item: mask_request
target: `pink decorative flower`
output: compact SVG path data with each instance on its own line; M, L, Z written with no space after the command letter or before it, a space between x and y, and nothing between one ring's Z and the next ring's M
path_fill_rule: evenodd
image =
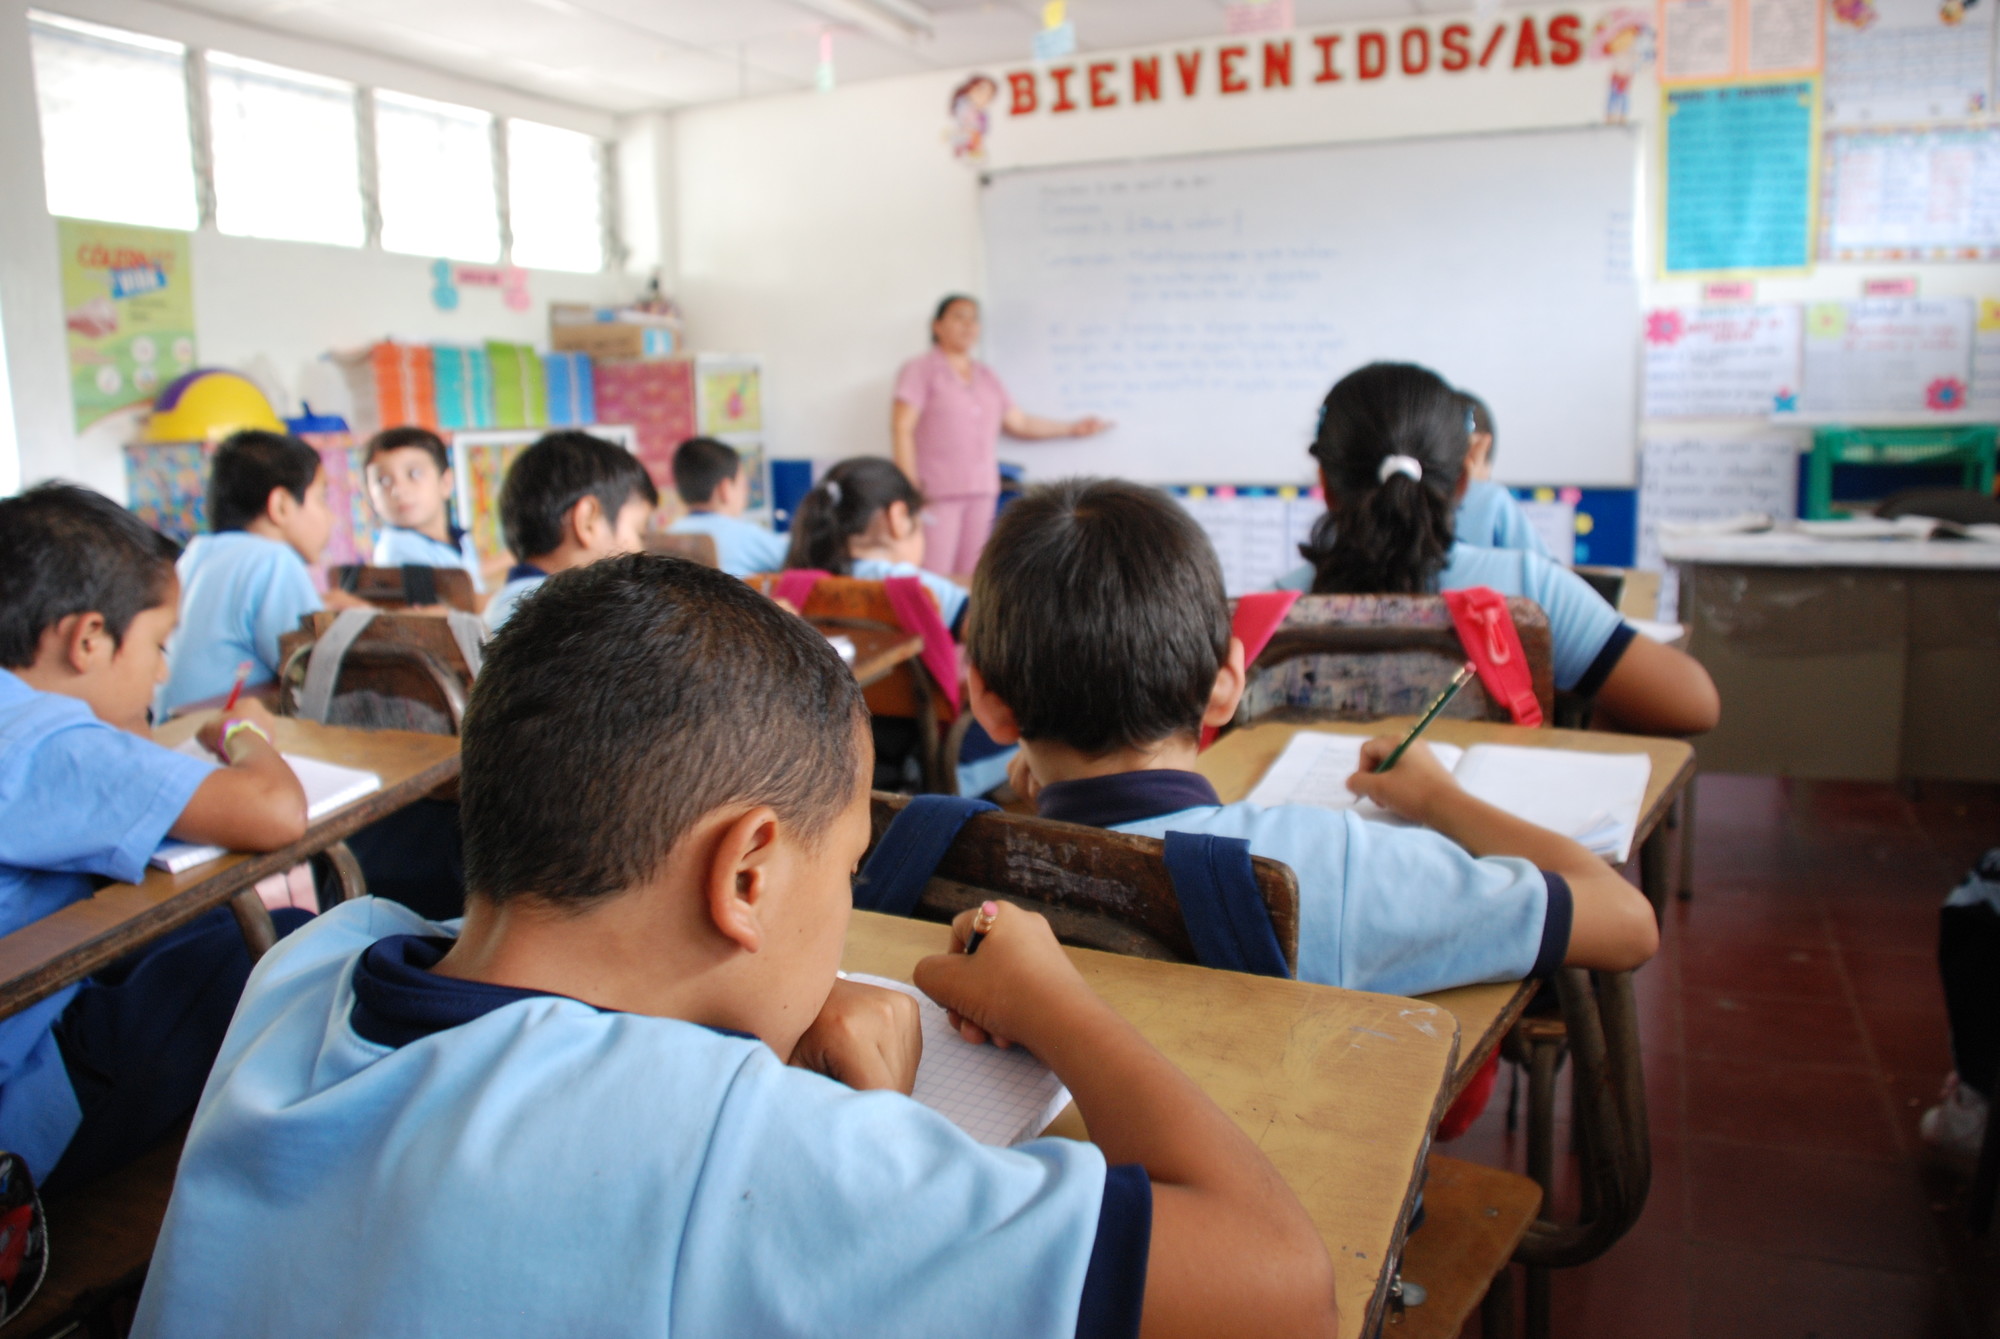
M1669 309L1651 311L1647 314L1645 336L1648 342L1655 345L1673 345L1685 331L1680 312Z
M1935 380L1927 387L1926 396L1927 408L1936 411L1951 411L1963 408L1965 403L1965 386L1956 378L1946 377Z

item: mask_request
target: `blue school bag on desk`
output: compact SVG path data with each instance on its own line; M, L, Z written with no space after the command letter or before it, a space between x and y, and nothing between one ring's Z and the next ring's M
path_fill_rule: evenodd
M1254 874L1247 840L1169 831L1164 840L1164 862L1199 962L1204 967L1284 978L1292 976ZM969 818L998 807L989 802L953 796L916 795L894 818L864 864L853 895L856 908L907 917L914 913L924 888Z

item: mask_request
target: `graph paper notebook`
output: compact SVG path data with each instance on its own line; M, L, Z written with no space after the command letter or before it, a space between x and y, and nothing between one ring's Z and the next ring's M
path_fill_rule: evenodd
M921 1012L923 1049L912 1096L947 1117L979 1142L996 1146L1009 1146L1039 1135L1070 1101L1069 1091L1045 1065L1024 1050L968 1043L950 1027L945 1011L910 984L866 974L847 974L848 980L902 992L917 1000Z

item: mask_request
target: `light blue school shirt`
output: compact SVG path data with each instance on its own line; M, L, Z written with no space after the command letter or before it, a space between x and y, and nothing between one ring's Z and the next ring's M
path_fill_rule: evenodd
M149 859L215 766L104 723L79 699L35 690L12 673L0 669L0 936L92 895L94 876L132 883L143 877ZM77 1129L82 1115L51 1029L81 986L74 984L0 1022L0 1146L22 1155L38 1180L50 1173Z
M549 574L528 564L519 564L509 572L506 582L487 604L484 615L489 631L497 633L511 615L520 600L547 580Z
M323 609L323 602L300 555L286 543L238 530L194 538L177 563L181 592L180 622L169 649L170 676L160 699L167 710L230 692L238 665L247 660L253 664L246 682L254 686L274 681L280 668L278 638L299 628L300 618Z
M1039 815L1158 839L1171 831L1247 839L1251 853L1291 866L1300 886L1297 978L1328 986L1413 996L1469 984L1512 981L1553 971L1567 956L1573 906L1567 881L1516 857L1476 857L1434 830L1366 821L1353 813L1306 806L1221 805L1207 780L1195 772L1150 770L1058 783L1043 788L1036 800Z
M1554 561L1554 556L1529 522L1519 503L1507 488L1490 480L1472 478L1456 512L1454 527L1457 540L1479 547L1521 550Z
M428 971L457 929L372 897L342 904L278 943L254 970L196 1112L134 1329L135 1336L362 1335L933 1336L966 1332L1069 1339L1103 1296L1099 1268L1120 1259L1127 1323L1143 1289L1143 1237L1136 1272L1127 1256L1096 1252L1100 1221L1150 1229L1150 1189L1137 1169L1108 1169L1095 1145L1054 1138L990 1149L901 1093L863 1093L780 1061L762 1041L675 1020L604 1011L568 998L446 979Z
M755 573L774 572L783 569L788 543L785 537L736 517L713 512L691 512L670 526L668 533L676 535L707 535L715 541L719 569L741 579Z
M1455 541L1432 589L1440 591L1486 586L1504 595L1530 598L1544 610L1550 623L1554 681L1556 688L1591 696L1600 688L1635 634L1614 608L1574 572L1546 558L1516 550L1487 549ZM1311 564L1304 564L1278 580L1276 589L1310 591L1315 573Z
M385 527L377 538L371 560L375 566L422 566L438 568L457 568L468 572L474 591L484 593L485 588L478 555L469 532L454 529L452 542L440 541L418 530L399 527Z
M955 583L943 577L908 563L893 563L879 559L856 559L851 564L850 575L858 579L876 581L894 577L916 577L937 599L946 628L957 629L968 598L967 592Z

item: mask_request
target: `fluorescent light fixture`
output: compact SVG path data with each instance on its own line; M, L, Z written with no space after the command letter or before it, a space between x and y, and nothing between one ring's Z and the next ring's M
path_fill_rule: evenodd
M854 26L889 40L908 43L933 36L931 14L910 0L791 0L794 4L824 18Z

